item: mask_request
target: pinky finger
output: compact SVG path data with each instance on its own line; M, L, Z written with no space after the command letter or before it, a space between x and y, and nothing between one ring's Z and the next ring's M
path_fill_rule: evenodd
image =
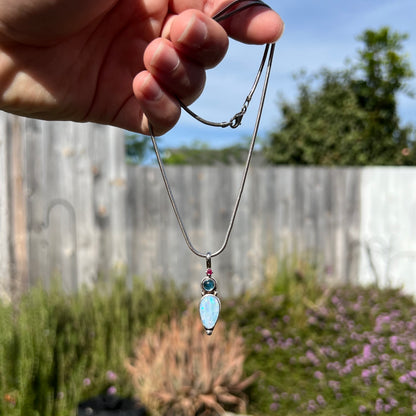
M152 125L155 135L162 135L172 128L176 124L180 117L181 110L177 99L166 93L148 71L142 71L133 79L133 91L136 98L146 117L143 117L140 129L143 132L149 134L148 123Z

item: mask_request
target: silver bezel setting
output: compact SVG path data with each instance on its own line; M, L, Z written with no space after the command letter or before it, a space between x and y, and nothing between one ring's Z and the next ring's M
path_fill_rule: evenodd
M201 290L202 288L201 295L203 296L207 294L212 294L216 296L217 294L217 290L216 292L217 287L217 283L215 279L211 276L206 276L202 279L201 284ZM214 282L214 286L213 289L209 290L208 290L204 287L204 283L207 281L212 281Z

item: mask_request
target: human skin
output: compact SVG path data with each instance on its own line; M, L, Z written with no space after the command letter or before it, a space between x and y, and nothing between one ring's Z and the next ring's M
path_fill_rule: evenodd
M261 6L252 7L220 24L210 18L231 0L0 0L0 109L23 116L51 120L88 121L112 125L143 134L148 133L148 121L153 125L157 136L174 127L180 116L180 108L176 96L188 105L195 101L203 90L206 70L218 64L226 54L229 36L246 43L260 44L274 42L282 35L283 23L277 13Z

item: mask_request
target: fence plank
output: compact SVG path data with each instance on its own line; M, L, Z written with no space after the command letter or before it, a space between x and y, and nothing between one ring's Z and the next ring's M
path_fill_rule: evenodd
M12 117L11 126L11 135L9 161L11 166L10 173L11 216L12 232L10 236L13 248L12 252L13 278L12 292L18 293L28 289L28 261L27 238L27 220L26 197L26 177L24 156L25 152L25 147L21 123L17 117Z
M123 132L117 128L89 124L92 146L89 151L93 164L92 172L94 175L94 199L96 223L96 230L98 237L97 243L100 251L98 255L99 262L98 267L100 273L109 276L109 271L126 264L127 259L126 248L126 224L125 220L126 210L125 204L127 187L126 182L127 173L125 164Z
M8 117L6 113L0 112L0 299L8 299L10 294L11 265L10 252L10 221L9 198L9 176L8 139L9 135L8 130Z
M25 156L26 164L26 184L28 220L28 234L29 274L29 280L32 285L41 280L48 287L49 281L48 255L46 233L44 226L46 211L46 204L45 189L47 185L46 180L48 173L48 161L46 152L48 148L47 136L44 133L44 129L48 125L38 120L30 119L20 119L24 127L24 135L26 146L26 152Z

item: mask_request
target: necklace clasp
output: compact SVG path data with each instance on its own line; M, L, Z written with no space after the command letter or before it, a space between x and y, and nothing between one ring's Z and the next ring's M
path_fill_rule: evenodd
M244 115L245 113L245 111L242 111L238 113L230 120L230 122L229 126L234 129L240 126Z

